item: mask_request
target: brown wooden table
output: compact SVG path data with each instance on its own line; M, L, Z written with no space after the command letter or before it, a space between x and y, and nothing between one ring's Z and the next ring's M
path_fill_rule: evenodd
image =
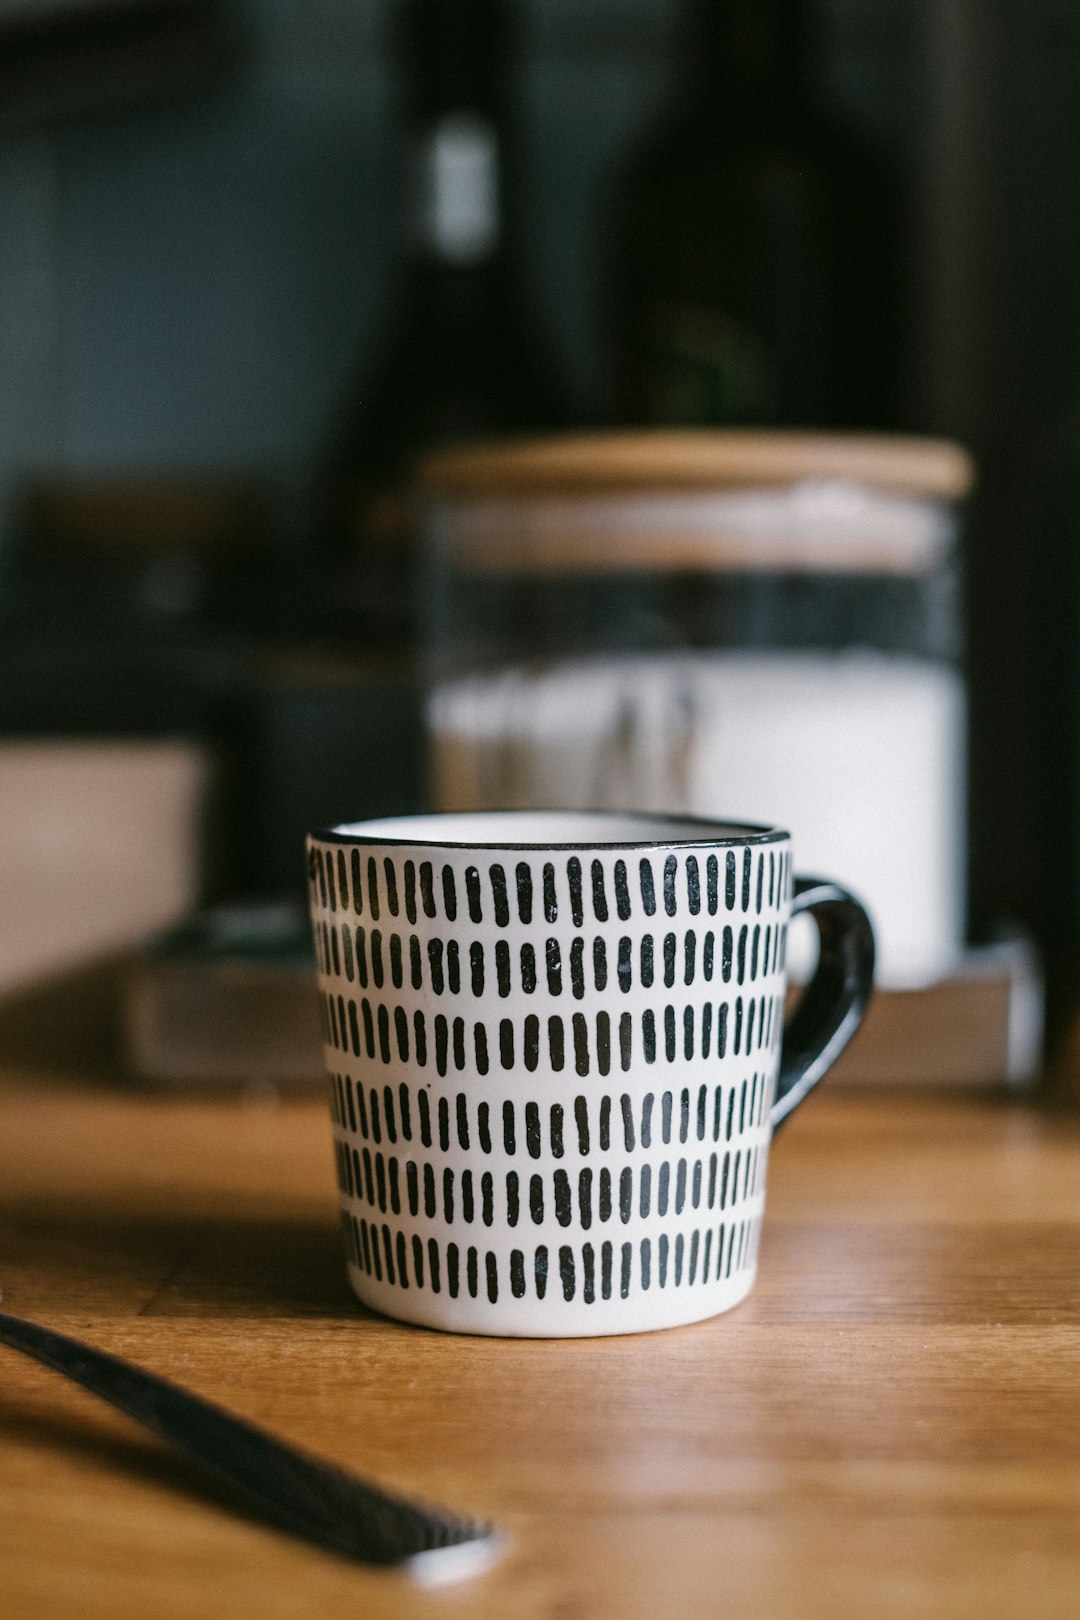
M480 1580L425 1593L395 1574L358 1569L263 1528L206 1494L200 1476L131 1424L49 1373L0 1349L0 1612L6 1620L154 1617L533 1616L551 1620L718 1616L781 1620L1080 1616L1080 1122L998 1102L820 1093L776 1144L757 1292L733 1313L696 1327L625 1339L561 1342L469 1340L404 1328L365 1313L347 1293L340 1256L327 1122L321 1103L159 1099L10 1075L0 1082L0 1274L9 1307L141 1361L385 1483L493 1517L511 1533L504 1561Z

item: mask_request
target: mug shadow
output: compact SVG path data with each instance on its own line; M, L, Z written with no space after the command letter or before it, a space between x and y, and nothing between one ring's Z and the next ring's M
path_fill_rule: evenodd
M65 1310L81 1308L104 1294L130 1295L145 1287L138 1314L263 1318L275 1316L348 1318L368 1315L348 1287L340 1229L331 1203L324 1212L272 1214L244 1209L201 1217L178 1211L111 1213L75 1192L67 1198L56 1192L21 1198L10 1212L0 1198L0 1287L6 1287L8 1307L34 1316L37 1299L63 1300ZM0 1065L46 1086L66 1083L97 1091L139 1091L149 1110L163 1096L170 1102L180 1093L156 1093L138 1086L125 1061L119 1006L131 956L117 953L0 996ZM235 1101L234 1088L219 1093L223 1103Z
M355 1318L369 1315L348 1288L341 1232L333 1211L268 1217L256 1211L196 1218L180 1214L117 1216L67 1202L61 1209L52 1200L35 1208L21 1207L17 1221L8 1224L0 1214L0 1284L7 1284L7 1307L34 1313L34 1278L47 1279L49 1297L67 1296L65 1310L80 1309L84 1299L110 1293L114 1285L129 1295L142 1284L146 1294L135 1307L136 1315L242 1319Z

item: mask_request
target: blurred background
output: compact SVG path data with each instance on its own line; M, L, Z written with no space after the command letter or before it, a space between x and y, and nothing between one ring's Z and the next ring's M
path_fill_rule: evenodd
M233 949L290 963L298 951L286 910L258 911L251 899L300 892L303 831L328 822L424 805L431 796L422 711L423 582L408 491L418 458L452 440L531 432L690 427L783 428L945 436L971 453L977 481L964 513L959 577L968 714L964 871L968 942L1011 934L1032 942L1047 976L1051 1064L1068 1071L1080 973L1080 10L1062 0L226 0L2 0L0 41L0 988L21 993L200 913L167 946L180 954Z

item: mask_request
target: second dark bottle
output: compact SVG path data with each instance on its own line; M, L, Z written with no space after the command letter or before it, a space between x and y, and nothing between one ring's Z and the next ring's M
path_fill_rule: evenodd
M627 424L889 428L900 415L903 298L898 187L878 159L823 119L808 97L808 8L798 0L688 0L680 12L675 85L660 121L633 156L618 187L609 236L608 277L614 416Z

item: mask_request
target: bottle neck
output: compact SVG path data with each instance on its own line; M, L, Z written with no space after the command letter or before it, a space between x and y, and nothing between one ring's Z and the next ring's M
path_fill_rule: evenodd
M499 261L506 231L504 192L509 67L512 48L512 14L505 0L402 0L399 22L405 116L410 134L406 154L407 244L415 260L453 280L473 279Z

